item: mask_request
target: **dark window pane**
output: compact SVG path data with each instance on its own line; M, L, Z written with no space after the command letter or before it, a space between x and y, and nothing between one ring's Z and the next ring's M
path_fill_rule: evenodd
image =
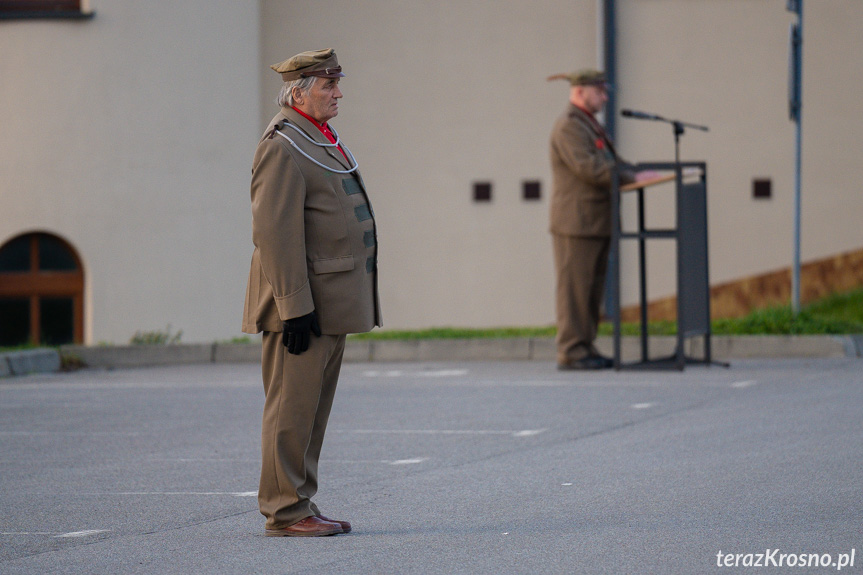
M7 347L22 345L28 343L29 339L30 308L28 299L0 299L0 346Z
M0 249L0 272L25 272L30 270L30 236L22 236L13 240Z
M72 343L74 338L74 323L73 300L69 298L42 298L40 302L40 320L41 342L46 345L56 345Z
M73 271L77 269L77 264L73 255L62 241L54 237L43 235L39 237L39 271Z

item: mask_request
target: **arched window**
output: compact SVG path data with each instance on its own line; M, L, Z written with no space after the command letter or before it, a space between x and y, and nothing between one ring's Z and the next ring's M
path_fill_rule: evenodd
M45 233L31 233L16 237L0 246L0 347L23 345L29 343L36 345L55 345L83 342L83 307L84 277L80 259L74 249L59 237Z

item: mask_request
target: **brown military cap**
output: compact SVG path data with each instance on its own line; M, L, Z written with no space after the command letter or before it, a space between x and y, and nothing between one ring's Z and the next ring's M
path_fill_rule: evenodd
M577 86L597 85L602 86L607 84L607 79L604 72L592 69L585 69L568 74L559 74L548 77L548 80L567 79L572 86Z
M287 82L310 76L333 78L346 76L341 71L334 49L330 49L302 52L280 63L272 65L272 69L281 74L283 81Z

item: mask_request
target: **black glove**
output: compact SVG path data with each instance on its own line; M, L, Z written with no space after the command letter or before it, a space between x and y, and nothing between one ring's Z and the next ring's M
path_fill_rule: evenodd
M298 355L305 351L309 348L311 338L310 334L313 333L317 336L321 336L321 331L314 311L307 315L287 320L283 322L283 333L282 342L290 354Z

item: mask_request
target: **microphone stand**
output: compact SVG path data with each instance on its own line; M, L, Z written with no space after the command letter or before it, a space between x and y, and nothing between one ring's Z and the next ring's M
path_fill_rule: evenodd
M682 188L683 172L680 156L680 137L685 133L685 129L690 128L706 132L710 129L706 126L689 123L679 120L672 120L653 114L625 109L621 111L621 116L637 119L657 121L671 124L673 128L675 152L675 176L678 195L677 201L679 206L680 200L679 193ZM678 334L678 342L673 358L682 358L683 364L689 361L682 348L683 342ZM646 301L642 301L642 330L647 330ZM709 363L714 363L728 367L728 364L709 360ZM643 354L646 360L646 340L643 344ZM645 292L644 278L642 276L642 297ZM639 233L641 233L643 226L643 221L639 225ZM678 299L680 296L680 285L678 280ZM708 327L707 337L710 338L710 328ZM641 261L644 261L644 253L642 252ZM645 265L642 263L642 274ZM680 369L684 369L681 364Z
M687 127L707 132L709 127L684 122L677 120L661 120L673 124L675 144L675 160L678 165L680 162L680 136L684 134L686 126Z

